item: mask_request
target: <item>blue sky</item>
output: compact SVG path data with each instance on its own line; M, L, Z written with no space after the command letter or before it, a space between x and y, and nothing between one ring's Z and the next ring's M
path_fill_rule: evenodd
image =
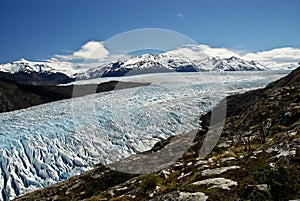
M143 28L160 28L175 31L185 35L200 44L206 44L213 47L223 47L233 49L240 49L254 52L282 47L300 47L300 0L171 0L84 0L25 0L0 0L0 64L24 58L31 60L40 60L49 58L56 54L64 54L71 51L76 51L87 42L92 40L103 41L123 32Z

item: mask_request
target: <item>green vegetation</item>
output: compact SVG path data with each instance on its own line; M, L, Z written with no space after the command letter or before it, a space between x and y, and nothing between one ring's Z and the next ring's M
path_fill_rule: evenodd
M285 200L289 200L289 198L296 198L297 193L299 193L300 185L300 172L296 169L291 167L287 167L282 164L279 164L276 168L276 169L271 170L269 174L267 176L267 183L270 187L270 193L273 200L278 201Z
M291 166L283 163L279 163L273 167L263 162L258 160L257 163L247 163L245 167L246 167L246 171L249 176L247 179L246 177L240 186L239 194L242 199L249 200L268 200L281 201L290 199L295 198L299 195L300 191L300 172L297 167ZM254 186L266 183L268 187L268 191L262 191Z
M142 181L142 187L147 190L153 190L155 189L157 185L159 180L158 178L159 177L153 174L148 174L146 175L145 175Z

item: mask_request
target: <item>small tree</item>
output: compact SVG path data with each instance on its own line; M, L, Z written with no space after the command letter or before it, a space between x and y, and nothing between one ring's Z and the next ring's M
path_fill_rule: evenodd
M247 134L243 136L242 141L244 145L244 151L249 153L248 154L252 153L251 152L251 134Z
M261 142L264 143L266 142L266 136L268 136L270 134L271 130L275 125L277 122L275 118L271 119L271 118L267 119L265 121L261 121L260 124L260 130Z

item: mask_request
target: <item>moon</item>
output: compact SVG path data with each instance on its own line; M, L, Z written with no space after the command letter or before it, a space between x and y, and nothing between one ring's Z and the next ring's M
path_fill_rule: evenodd
M183 18L185 17L183 13L178 13L177 16L177 18L181 19L185 19Z

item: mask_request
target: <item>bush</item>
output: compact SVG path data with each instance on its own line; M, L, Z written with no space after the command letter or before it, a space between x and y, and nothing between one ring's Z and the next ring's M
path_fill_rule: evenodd
M300 195L300 172L295 167L288 165L284 165L283 163L277 164L275 168L271 168L268 164L266 164L260 161L255 164L249 163L246 169L249 176L249 180L241 185L239 190L239 194L241 198L253 200L266 200L270 197L273 200L278 201L282 201L299 197ZM267 184L269 187L269 194L257 191L255 188L250 188L258 184Z
M267 192L261 191L257 189L254 185L250 186L246 184L241 184L241 185L238 190L239 190L239 195L242 200L260 201L265 201L270 200L270 194Z
M267 183L270 172L272 171L270 166L267 164L262 164L255 166L249 168L253 168L251 170L251 174L250 174L253 180L258 184L260 184Z
M146 189L147 190L154 190L156 188L158 181L158 179L156 175L152 174L149 174L145 176L142 181L142 187Z
M267 183L270 187L270 192L273 199L273 200L277 201L282 200L287 200L297 193L298 190L300 186L299 184L300 178L299 180L300 175L298 171L297 170L292 168L288 168L281 164L276 168L277 169L272 170L268 176L268 180Z

